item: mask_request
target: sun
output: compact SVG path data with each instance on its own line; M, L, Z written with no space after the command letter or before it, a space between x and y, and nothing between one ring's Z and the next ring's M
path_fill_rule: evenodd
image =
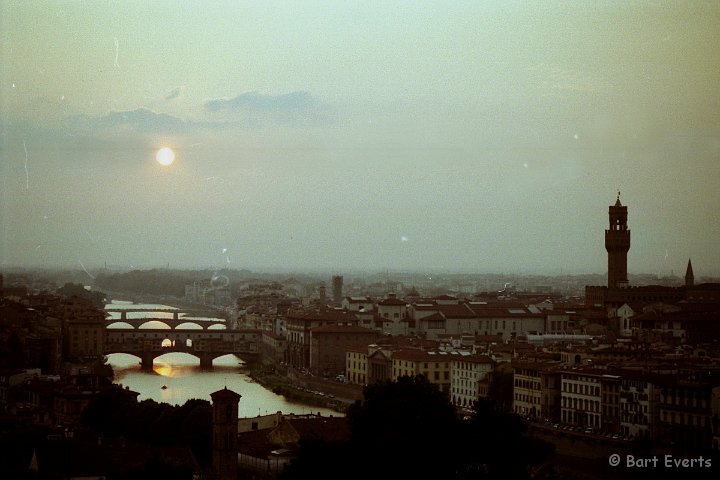
M157 151L156 155L156 159L161 165L166 166L171 165L174 161L175 155L172 149L168 147L162 147Z

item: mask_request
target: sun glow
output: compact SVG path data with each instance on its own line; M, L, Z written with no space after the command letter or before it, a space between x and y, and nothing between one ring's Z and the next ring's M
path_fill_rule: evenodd
M168 147L162 147L157 151L156 155L156 159L161 165L166 166L171 165L174 161L175 155L172 149Z

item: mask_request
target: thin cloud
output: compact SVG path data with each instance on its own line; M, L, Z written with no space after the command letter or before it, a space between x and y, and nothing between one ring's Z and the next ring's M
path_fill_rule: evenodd
M143 107L128 111L113 111L101 117L90 117L85 115L76 117L73 122L74 126L83 130L102 130L100 131L123 129L143 133L178 134L187 133L196 129L222 129L237 126L239 122L197 122L188 120L168 114L155 112Z
M315 98L304 92L297 92L275 97L255 94L245 94L230 100L217 100L206 102L205 107L208 112L247 112L239 115L221 115L211 119L191 120L141 107L126 111L112 111L102 116L94 117L83 115L74 117L66 124L73 130L80 133L130 131L142 134L185 134L199 130L207 130L254 129L260 127L265 123L277 123L301 125L329 123L330 117L328 110ZM175 93L176 88L168 97Z
M146 108L140 108L130 111L111 112L102 117L97 120L99 126L108 128L125 126L137 129L141 131L156 132L171 132L180 133L188 130L188 123L182 119L167 114L154 112Z
M331 107L306 91L296 91L279 95L266 95L255 92L248 92L229 99L215 99L207 101L204 106L206 111L214 115L225 116L229 118L243 118L246 124L257 127L267 123L304 126L313 125L326 125L336 123L336 116Z
M296 111L313 111L322 107L321 103L318 99L307 92L303 91L298 91L280 95L265 95L254 92L247 92L230 99L218 99L207 101L205 105L206 110L213 112L273 112Z

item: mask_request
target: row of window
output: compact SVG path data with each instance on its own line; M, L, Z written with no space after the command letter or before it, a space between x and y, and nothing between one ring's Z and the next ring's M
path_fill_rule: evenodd
M703 393L695 391L681 392L687 394L683 395L674 391L670 391L670 393L665 394L661 394L660 399L661 402L671 405L678 405L705 408L707 407L707 399Z
M563 408L578 409L588 412L595 412L599 413L601 411L600 406L600 402L596 400L581 399L575 398L571 398L563 396L561 400L561 404Z
M561 389L564 392L571 393L575 393L585 395L600 396L600 387L591 385L568 382L563 381Z
M540 390L541 385L539 381L525 380L526 379L515 378L514 385L519 388L531 389Z
M536 396L529 395L527 394L515 393L515 401L523 402L527 403L540 404L540 398Z
M594 428L600 428L600 415L587 412L581 412L563 409L561 412L561 419L563 423L569 423L578 425L582 425Z
M427 370L420 373L430 380L434 380L437 381L441 380L441 372L442 374L442 379L448 381L450 380L450 376L448 371L442 372L434 371L432 377ZM401 376L413 376L414 372L410 370L404 370L393 368L393 376L397 378Z
M709 428L711 424L710 418L706 416L687 414L687 417L684 413L668 412L664 410L661 413L661 418L663 422L668 422L674 424Z

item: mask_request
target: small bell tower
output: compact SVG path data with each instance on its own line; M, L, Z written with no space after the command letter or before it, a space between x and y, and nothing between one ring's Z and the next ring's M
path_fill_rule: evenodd
M237 440L238 434L238 417L240 394L225 388L210 394L213 408L213 440L212 467L215 480L237 480L238 460Z

